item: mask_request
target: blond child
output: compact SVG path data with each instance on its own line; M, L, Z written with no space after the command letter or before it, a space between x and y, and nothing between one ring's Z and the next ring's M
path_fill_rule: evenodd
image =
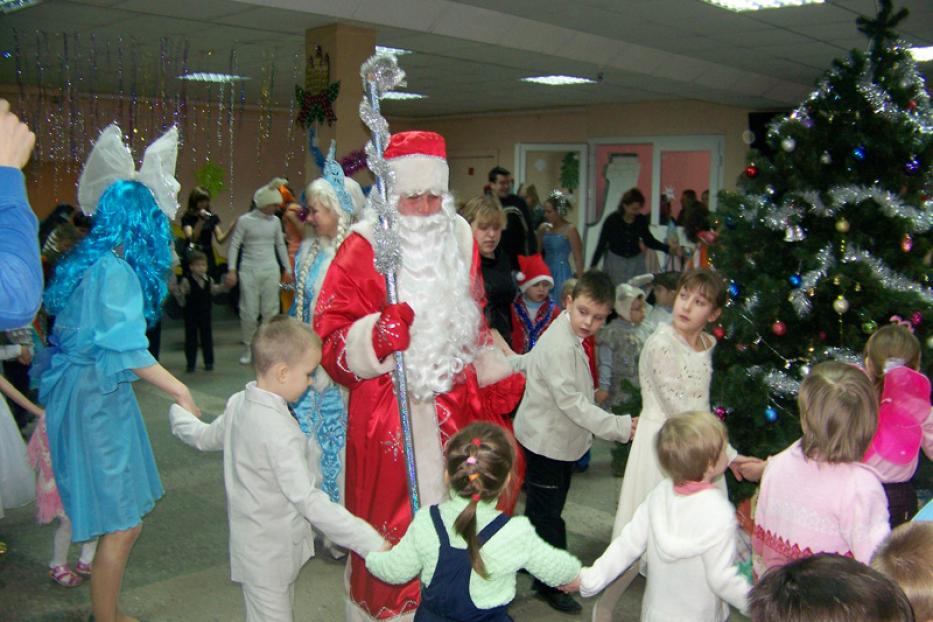
M878 549L872 559L871 566L900 586L912 606L917 622L933 622L933 522L910 522L895 528Z
M497 500L509 484L515 459L513 442L504 428L488 423L474 423L461 430L447 443L445 478L450 490L450 497L438 505L421 509L398 544L390 551L369 553L366 557L367 569L381 580L398 585L419 576L422 584L421 603L415 619L463 622L481 619L494 622L510 620L506 610L516 593L516 573L521 567L550 586L558 586L570 582L579 572L580 564L575 556L544 543L526 517L507 517L496 509Z
M874 470L883 484L888 503L889 517L892 528L909 520L918 511L917 495L911 481L917 469L920 449L933 460L933 412L930 401L931 384L928 378L919 371L921 354L920 345L909 324L896 321L880 328L867 341L864 352L865 370L874 385L879 402L878 427L862 461Z
M572 300L573 296L572 296L574 288L577 282L577 278L576 277L565 280L559 292L559 299L558 301L562 310L564 310L568 307Z
M669 478L663 480L637 509L633 518L593 565L582 570L580 578L580 591L583 596L595 595L612 582L643 554L647 554L649 572L642 604L641 619L724 621L729 617L729 603L745 613L750 582L741 575L736 564L736 537L737 525L734 507L712 482L726 470L727 433L723 424L711 413L697 411L681 414L665 422L657 435L656 446L659 463Z
M230 533L231 580L242 584L248 622L291 622L293 615L294 583L302 566L313 554L312 525L337 544L364 555L385 545L384 540L372 527L329 499L328 495L316 487L309 460L307 440L287 404L298 400L308 387L321 358L321 341L307 325L281 314L259 328L251 341L250 352L257 379L229 399L224 414L207 426L176 405L171 408L172 432L186 443L204 451L224 449L224 472Z
M816 365L801 385L797 400L803 436L782 452L770 458L764 473L755 514L755 530L752 540L754 572L760 577L768 569L822 552L845 555L867 564L877 547L889 532L887 504L882 486L874 472L860 461L871 440L877 426L878 402L871 383L861 370L848 364L831 361Z

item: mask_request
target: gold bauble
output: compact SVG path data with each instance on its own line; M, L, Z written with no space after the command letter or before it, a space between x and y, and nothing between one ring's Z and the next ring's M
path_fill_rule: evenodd
M850 224L845 218L841 218L835 222L835 229L840 233L847 233L850 229Z

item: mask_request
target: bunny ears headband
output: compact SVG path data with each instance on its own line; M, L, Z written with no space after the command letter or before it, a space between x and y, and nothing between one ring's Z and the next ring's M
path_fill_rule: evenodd
M137 171L129 148L123 141L122 132L115 122L102 131L94 146L82 172L78 185L78 202L83 212L90 217L96 211L99 200L106 190L115 182L132 180L140 182L151 191L156 202L169 219L173 219L179 207L177 199L181 184L174 178L178 147L178 130L174 126L146 148L141 168Z

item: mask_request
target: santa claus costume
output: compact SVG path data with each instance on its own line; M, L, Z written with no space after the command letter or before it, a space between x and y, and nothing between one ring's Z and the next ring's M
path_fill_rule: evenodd
M400 304L386 305L386 283L374 266L374 215L368 213L341 245L326 275L316 307L314 327L323 340L323 366L333 380L349 388L346 458L346 508L370 523L392 543L399 541L412 519L405 473L401 426L392 375L394 350L405 351L418 484L422 505L437 504L445 498L443 444L462 427L476 420L490 420L511 428L502 414L511 411L522 397L523 378L512 374L502 354L493 348L483 318L483 288L478 251L467 223L457 215L449 189L445 142L437 133L415 131L393 134L383 155L395 179L389 187L389 203L398 204L400 197L440 197L442 206L436 213L397 216L402 262L397 275ZM410 618L419 604L420 586L416 580L402 586L387 585L368 574L363 560L354 554L350 560L347 620L381 620Z

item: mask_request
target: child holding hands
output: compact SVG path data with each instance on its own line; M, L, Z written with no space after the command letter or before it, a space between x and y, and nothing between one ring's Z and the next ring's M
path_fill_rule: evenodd
M293 614L294 583L302 566L313 554L312 525L337 544L363 556L386 545L382 537L368 524L348 512L344 507L331 501L327 494L316 487L309 461L307 440L287 403L297 401L310 385L312 373L321 360L321 342L311 328L291 317L278 315L258 329L251 343L251 358L258 379L229 399L224 414L207 426L175 404L170 413L173 433L186 443L204 451L224 449L224 474L230 532L231 579L242 584L248 622L291 622Z
M876 394L866 375L858 368L841 362L829 361L815 366L801 385L798 397L802 437L785 450L769 459L762 481L755 516L755 531L752 538L753 568L758 577L770 568L823 552L848 556L867 564L878 546L889 533L887 502L882 485L872 470L860 462L873 437L877 424L878 403Z
M636 511L633 518L593 565L582 570L580 578L580 591L583 596L591 596L599 592L647 552L649 572L642 604L641 619L723 621L729 618L729 603L745 613L751 584L740 574L736 565L736 521L734 508L712 481L726 470L727 433L723 424L712 414L698 411L680 414L666 421L658 432L656 446L660 466L669 477L658 484Z
M515 596L517 570L524 568L548 585L557 586L571 581L579 574L580 562L568 553L550 546L538 536L526 517L507 517L496 509L497 500L510 481L515 456L513 443L503 428L486 422L471 424L452 437L446 448L446 480L450 488L450 498L438 505L420 509L399 544L389 551L373 552L366 556L367 569L381 580L392 583L404 583L419 575L422 585L421 603L414 620L427 622L510 621L506 608Z
M524 450L526 461L526 515L543 540L558 548L566 549L566 527L561 515L566 501L575 462L591 447L593 436L628 443L638 422L629 416L616 416L595 405L596 370L594 337L609 315L614 296L614 289L608 275L598 270L589 270L576 282L569 308L554 320L531 353L510 359L513 365L526 371L525 393L514 422L515 435ZM535 588L552 608L566 612L578 612L582 608L573 598L536 581Z

